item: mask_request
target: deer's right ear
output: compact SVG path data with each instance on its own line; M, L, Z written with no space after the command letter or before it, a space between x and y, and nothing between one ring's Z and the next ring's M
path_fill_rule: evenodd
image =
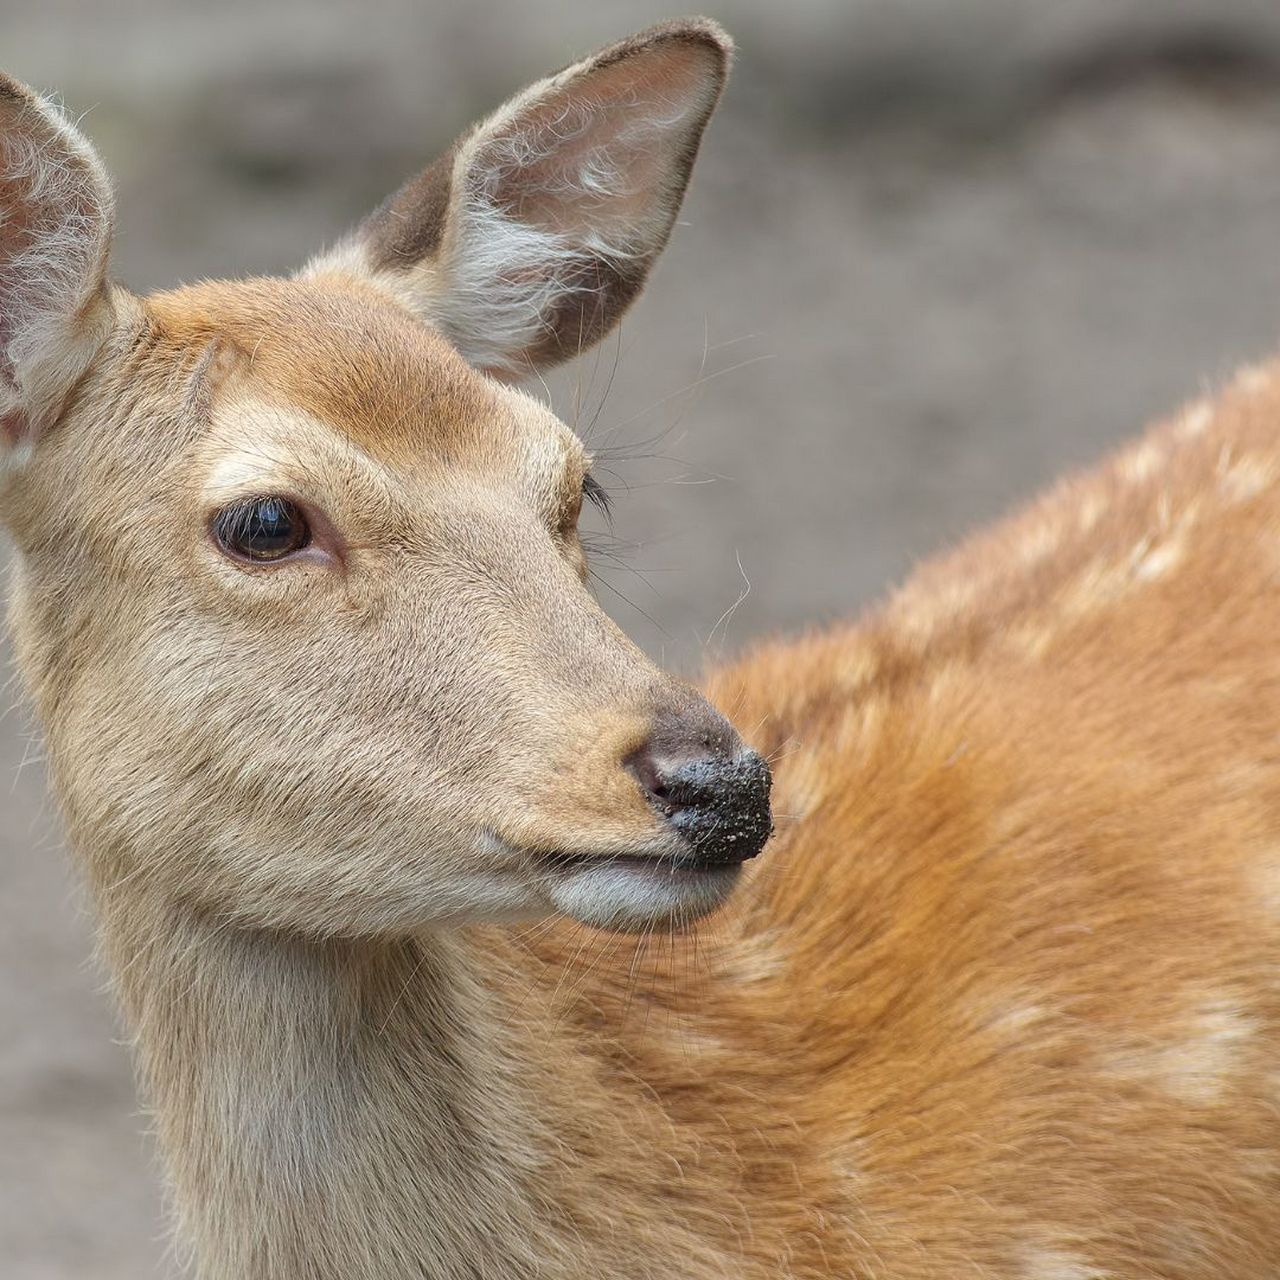
M92 147L56 107L16 81L0 73L0 473L20 457L43 429L56 419L66 397L98 351L112 320L106 275L113 205L109 182Z
M716 24L706 19L684 19L659 25L603 50L526 89L460 139L446 155L396 193L345 242L310 266L311 272L346 271L372 279L445 334L473 365L500 376L521 376L590 347L614 326L640 289L671 231L702 136L727 75L732 42Z

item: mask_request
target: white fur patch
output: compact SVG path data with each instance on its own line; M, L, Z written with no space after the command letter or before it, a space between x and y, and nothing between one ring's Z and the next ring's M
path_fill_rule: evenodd
M1168 576L1181 564L1187 554L1190 531L1201 514L1201 505L1192 501L1175 519L1162 502L1158 530L1140 540L1120 559L1098 559L1085 566L1063 592L1060 606L1069 616L1080 616L1112 603L1135 589Z
M1234 504L1243 503L1265 491L1275 482L1275 463L1270 459L1247 456L1230 463L1219 472L1219 488L1227 502Z
M1022 1273L1026 1280L1108 1280L1107 1276L1078 1255L1063 1250L1034 1247L1026 1255Z
M571 918L595 927L619 929L640 928L671 919L695 919L721 906L739 879L739 866L705 871L678 871L654 865L609 861L581 865L557 877L547 890L556 909Z
M1048 1010L1042 1005L1032 1002L1021 1002L1013 1000L988 1010L983 1020L985 1029L999 1035L1017 1039L1029 1028L1045 1020L1048 1016Z
M1238 1069L1244 1048L1257 1035L1257 1021L1241 1013L1225 1000L1203 1006L1193 1023L1190 1034L1181 1044L1159 1051L1157 1065L1170 1091L1177 1097L1190 1103L1206 1105L1220 1101L1229 1079Z
M575 243L567 237L507 217L479 194L466 202L459 214L455 234L441 262L442 280L427 309L432 319L471 363L483 368L518 373L526 372L512 356L540 342L546 320L598 259L624 260L632 254L621 242L610 245L598 239Z
M1120 465L1120 474L1131 483L1140 483L1154 474L1161 467L1165 460L1165 452L1159 441L1151 440L1141 444L1121 458Z
M1232 1079L1236 1076L1260 1027L1256 1019L1242 1012L1226 996L1207 999L1192 1012L1178 1031L1177 1038L1108 1055L1107 1068L1119 1074L1151 1080L1183 1105L1207 1107L1223 1102Z
M1092 529L1107 509L1107 503L1099 492L1091 491L1084 494L1079 501L1076 514L1077 526L1080 532L1085 533Z
M1153 545L1149 543L1140 544L1134 551L1132 564L1134 577L1143 582L1156 580L1165 576L1180 563L1185 553L1184 541L1180 538L1172 538Z
M1213 421L1214 413L1212 404L1207 400L1200 400L1186 409L1178 421L1176 432L1180 439L1193 439L1203 435Z

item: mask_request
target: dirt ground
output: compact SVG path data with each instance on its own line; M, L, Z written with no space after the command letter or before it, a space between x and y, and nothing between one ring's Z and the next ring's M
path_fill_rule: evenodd
M618 340L550 382L555 404L597 444L617 508L620 565L602 562L601 600L655 654L684 670L756 636L857 612L931 551L1279 344L1280 302L1280 7L1245 0L727 0L717 13L742 42L735 82L711 135L670 254ZM426 3L169 3L0 0L0 66L63 96L99 144L120 185L118 276L138 290L207 275L286 269L338 232L472 119L521 83L665 12L639 0L580 0L555 6L488 0L444 12ZM25 734L20 706L0 721L0 1274L8 1280L131 1280L167 1274L159 1193L118 1027L90 959L91 931L44 797L39 744Z

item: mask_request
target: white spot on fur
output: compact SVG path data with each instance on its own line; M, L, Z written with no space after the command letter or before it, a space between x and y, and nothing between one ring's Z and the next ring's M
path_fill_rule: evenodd
M1193 1024L1192 1035L1182 1044L1162 1051L1163 1069L1170 1091L1184 1101L1206 1105L1219 1101L1229 1078L1239 1064L1242 1049L1256 1034L1258 1028L1255 1020L1245 1016L1225 1000L1202 1008Z
M1095 526L1102 515L1107 509L1107 504L1100 492L1096 491L1090 491L1081 496L1077 509L1077 525L1080 532L1087 533Z
M1227 465L1219 474L1219 489L1229 503L1236 504L1248 501L1272 485L1275 477L1274 463L1269 459L1247 456Z
M1026 1255L1023 1272L1025 1280L1108 1280L1104 1273L1093 1266L1080 1256L1062 1250L1034 1247Z
M1133 483L1139 483L1151 477L1165 461L1165 450L1158 440L1150 440L1141 444L1124 456L1120 463L1120 472L1123 478Z
M1132 569L1135 578L1141 581L1152 581L1165 576L1182 560L1185 552L1184 540L1179 536L1152 545L1148 542L1141 543L1134 551Z
M1132 1048L1110 1056L1109 1069L1127 1076L1151 1079L1181 1104L1195 1106L1212 1106L1224 1100L1230 1083L1259 1028L1256 1020L1241 1012L1233 1001L1224 996L1204 1001L1176 1030L1177 1038L1171 1042L1165 1039L1151 1047Z
M1176 431L1178 438L1186 440L1197 438L1207 430L1214 418L1213 405L1207 400L1200 400L1187 408L1178 421Z
M1085 566L1075 580L1064 591L1061 601L1062 611L1071 616L1079 616L1111 603L1139 586L1165 577L1181 563L1187 551L1188 532L1198 518L1200 506L1192 501L1175 521L1169 512L1167 501L1162 497L1158 519L1160 529L1140 540L1123 560L1098 559Z
M1015 1038L1021 1035L1028 1028L1045 1020L1048 1016L1048 1011L1044 1006L1033 1002L1012 1002L989 1011L982 1024L986 1030Z

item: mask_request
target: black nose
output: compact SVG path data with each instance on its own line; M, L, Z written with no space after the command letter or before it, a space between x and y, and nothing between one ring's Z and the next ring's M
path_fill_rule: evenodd
M710 731L705 724L660 726L648 743L627 762L652 805L663 815L670 826L682 836L688 854L677 859L677 865L700 867L735 865L758 855L772 832L770 803L771 773L760 755L742 747L735 733L716 716L717 723Z

